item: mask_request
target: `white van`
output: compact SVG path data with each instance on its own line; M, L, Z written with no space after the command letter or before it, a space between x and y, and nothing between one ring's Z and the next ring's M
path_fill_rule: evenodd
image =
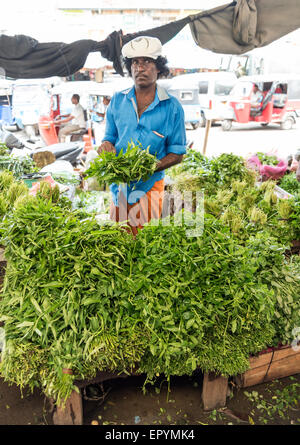
M192 73L180 75L173 78L171 84L168 89L168 92L178 98L182 105L187 116L191 114L188 108L193 106L193 116L197 115L198 125L192 124L194 129L199 125L205 127L207 119L214 121L218 121L223 119L223 110L227 101L228 96L236 82L237 78L234 73L226 72L202 72L200 73ZM187 96L187 92L190 88L191 92L190 97L195 97L189 105L185 99ZM196 99L194 93L195 89L199 91ZM182 94L183 90L185 94Z

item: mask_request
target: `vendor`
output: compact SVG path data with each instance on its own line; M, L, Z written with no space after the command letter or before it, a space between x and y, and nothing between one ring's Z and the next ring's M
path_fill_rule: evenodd
M156 156L159 160L157 168L153 175L146 181L127 185L127 189L121 191L116 183L110 186L113 198L110 215L111 219L115 221L128 221L134 235L146 222L153 218L157 219L161 217L164 188L164 170L176 164L180 163L186 151L186 139L184 113L181 105L175 97L169 96L165 90L157 84L157 78L168 75L167 60L161 56L162 50L161 42L157 38L142 36L134 39L123 46L122 53L126 67L134 82L134 86L127 90L116 93L112 98L106 113L106 129L102 144L98 149L99 154L103 151L113 152L118 154L123 147L125 151L129 142L140 143L145 150L150 145L150 153Z

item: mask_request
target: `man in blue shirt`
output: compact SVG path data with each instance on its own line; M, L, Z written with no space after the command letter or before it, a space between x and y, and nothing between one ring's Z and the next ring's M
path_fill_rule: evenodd
M125 58L125 64L134 82L134 86L127 90L116 93L112 98L106 113L106 126L105 135L102 143L98 149L99 154L104 150L119 153L121 149L126 150L128 142L140 143L144 150L150 145L149 151L159 159L159 163L155 172L147 181L141 181L129 184L125 191L113 183L110 188L113 196L113 204L111 210L111 218L116 221L128 220L131 227L141 227L153 217L159 218L161 214L164 185L164 170L180 162L186 151L186 139L184 115L183 108L176 98L168 95L166 91L156 83L158 78L169 73L166 63L166 59L161 56L162 44L157 38L147 37L138 37L125 44L121 52Z

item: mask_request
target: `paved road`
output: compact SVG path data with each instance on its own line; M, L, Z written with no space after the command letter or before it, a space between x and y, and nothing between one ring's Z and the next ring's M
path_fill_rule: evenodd
M217 155L224 152L237 154L242 156L246 156L251 153L259 151L266 152L276 150L281 157L285 158L290 154L294 154L300 147L300 118L291 130L281 130L279 125L271 124L266 127L262 127L258 124L250 124L246 125L234 124L230 132L223 131L220 125L216 124L211 127L209 134L206 151L206 155ZM203 148L205 133L205 128L199 128L196 130L187 130L187 139L195 141L193 148L202 152Z
M290 154L294 154L300 147L300 117L297 122L291 130L281 130L279 125L273 124L263 127L258 124L253 124L243 125L234 123L232 127L231 131L223 131L221 125L214 124L210 129L206 151L207 156L216 155L224 152L237 154L245 157L249 154L259 151L266 152L277 150L278 155L285 158ZM196 130L187 129L187 139L194 142L193 148L202 152L205 135L205 128L199 128ZM23 131L13 133L22 140L27 139L27 135ZM38 145L43 146L42 140Z

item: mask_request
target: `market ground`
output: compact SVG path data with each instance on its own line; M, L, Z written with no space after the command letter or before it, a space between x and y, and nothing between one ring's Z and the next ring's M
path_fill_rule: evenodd
M295 383L300 384L300 373L291 379L290 377L244 389L231 388L226 408L204 413L201 402L202 376L175 378L171 380L171 391L167 400L167 384L163 380L153 387L149 387L147 393L143 394L142 389L144 377L136 377L111 381L104 384L104 398L97 401L84 401L84 424L89 425L93 421L100 424L122 425L169 425L225 425L229 424L238 425L254 424L259 425L270 424L281 425L300 424L300 405L295 404L293 395L299 388L295 387ZM230 132L224 132L217 124L210 129L206 155L216 155L226 151L245 156L256 151L266 152L277 149L279 155L285 157L296 152L300 147L300 119L293 129L284 131L274 124L262 129L259 125L234 125ZM52 417L49 411L49 405L43 395L37 390L32 394L25 390L22 398L18 386L9 386L0 378L0 425L52 425ZM194 148L202 152L205 129L187 130L188 141L194 141ZM283 395L284 402L279 396L290 388L289 396ZM251 401L245 392L255 396L257 401ZM21 138L25 137L22 132L14 133Z
M281 130L278 124L271 124L264 128L258 124L233 124L231 131L223 131L220 125L216 123L211 128L208 135L208 140L206 150L206 156L217 155L224 153L233 153L245 157L258 151L267 152L277 150L278 154L284 158L290 154L294 154L300 147L300 117L294 126L291 130ZM202 152L204 143L205 132L205 128L199 128L196 130L187 130L187 137L188 141L194 141L194 148Z
M263 127L259 124L238 124L234 123L231 130L227 132L222 130L220 124L216 123L210 129L208 136L206 151L206 156L217 155L224 153L233 153L245 157L257 151L268 152L273 150L277 150L278 154L284 158L290 154L294 154L300 147L300 117L291 130L281 130L278 124L269 124L267 127ZM193 130L187 128L187 140L194 142L193 148L202 152L205 138L205 128L200 128ZM28 139L23 130L13 133L22 140ZM41 140L36 141L40 147L44 145Z
M83 401L84 416L84 425L96 424L103 425L224 425L300 425L300 411L299 394L300 374L243 389L239 389L229 384L230 394L228 394L226 407L208 412L203 411L201 399L202 375L191 377L179 377L171 379L170 393L168 398L167 382L163 380L158 381L156 385L148 387L145 395L142 390L145 376L113 380L105 382L103 388L103 398L97 401ZM32 394L26 389L22 398L18 386L9 386L0 378L0 425L53 425L52 416L49 410L50 406L44 396L37 390ZM255 402L249 399L249 394L256 398ZM294 402L298 396L298 403Z

